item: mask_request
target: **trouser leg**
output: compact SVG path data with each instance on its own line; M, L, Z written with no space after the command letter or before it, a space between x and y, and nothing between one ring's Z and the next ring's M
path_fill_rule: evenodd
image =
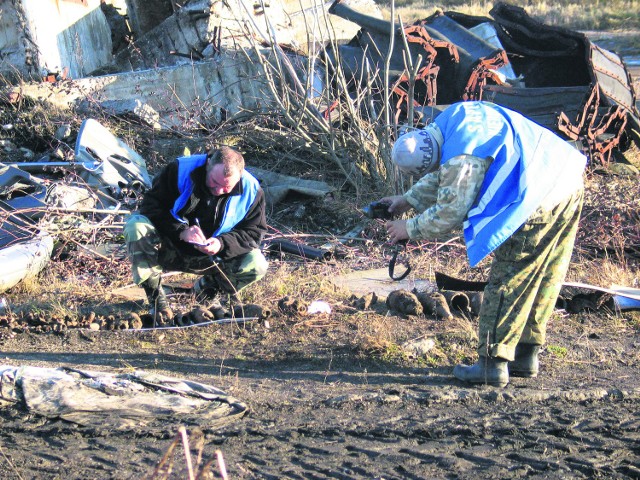
M235 293L264 277L268 268L268 263L262 252L258 249L254 249L248 253L223 262L218 263L212 271L208 272L206 276L215 281L221 290L227 293Z
M162 267L159 261L160 239L155 228L145 216L138 214L132 214L124 226L124 234L128 255L132 265L132 273L134 282L144 288L150 307L150 312L154 319L154 326L167 324L172 321L173 313L161 284Z
M268 262L260 250L256 249L228 260L222 261L213 260L210 256L189 257L182 255L165 239L161 239L154 226L145 216L133 213L125 224L124 233L129 258L132 264L132 271L134 282L140 284L151 276L162 273L163 269L199 274L210 277L215 280L221 289L228 293L236 293L252 283L259 280L266 274L268 267Z
M161 274L163 270L159 262L159 252L161 241L154 225L145 216L135 213L130 216L125 224L123 233L127 249L127 253L132 267L132 274L134 282L139 285L150 277Z
M583 199L583 193L581 189L578 197L573 197L575 207L573 213L570 212L571 204L567 210L565 226L558 234L558 240L550 254L550 260L544 274L541 285L536 294L531 311L521 335L519 342L525 344L543 345L546 340L546 325L553 312L569 266L579 224Z
M488 284L485 289L479 322L479 344L478 351L480 355L513 360L516 344L521 343L542 344L545 339L547 321L552 313L570 261L582 204L582 189L551 210L539 210L495 252Z
M132 273L135 284L140 284L150 278L160 274L164 271L177 271L189 273L202 274L212 271L216 271L216 262L208 255L190 256L182 254L170 240L160 236L155 227L147 217L137 213L131 215L124 226L124 234L128 255L132 265Z

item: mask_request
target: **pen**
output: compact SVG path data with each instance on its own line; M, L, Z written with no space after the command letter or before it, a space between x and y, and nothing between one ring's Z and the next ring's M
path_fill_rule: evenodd
M203 236L204 236L204 233L203 233L200 225L199 218L195 217L194 220L195 225L199 228ZM203 246L207 246L208 244L209 243L205 241L205 243L194 243L197 245Z

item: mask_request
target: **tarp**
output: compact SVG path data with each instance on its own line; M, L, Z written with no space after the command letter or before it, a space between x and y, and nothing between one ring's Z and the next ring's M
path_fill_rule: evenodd
M67 368L45 368L29 366L17 366L0 365L0 406L19 404L33 413L50 418L58 418L85 426L113 428L123 430L142 427L157 422L171 420L177 423L196 425L209 428L217 428L243 416L248 410L247 405L212 386L183 379L179 379L139 370L117 374Z

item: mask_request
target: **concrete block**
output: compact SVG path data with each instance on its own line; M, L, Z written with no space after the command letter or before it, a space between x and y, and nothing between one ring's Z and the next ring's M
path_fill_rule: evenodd
M40 79L49 73L60 73L66 70L71 78L82 77L112 61L111 31L100 8L100 0L85 0L78 2L39 0L0 1L0 73L11 78L17 76L30 79Z

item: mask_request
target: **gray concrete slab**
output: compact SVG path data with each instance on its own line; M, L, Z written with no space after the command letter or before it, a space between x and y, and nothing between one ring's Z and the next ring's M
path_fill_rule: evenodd
M379 268L370 270L356 271L334 278L333 282L337 287L345 289L358 296L364 295L370 292L375 292L379 299L385 300L390 292L401 289L405 289L410 291L415 288L421 291L432 290L437 289L435 282L425 279L417 278L411 274L406 278L400 281L395 281L390 278L388 268ZM399 267L397 274L401 272L403 267Z

